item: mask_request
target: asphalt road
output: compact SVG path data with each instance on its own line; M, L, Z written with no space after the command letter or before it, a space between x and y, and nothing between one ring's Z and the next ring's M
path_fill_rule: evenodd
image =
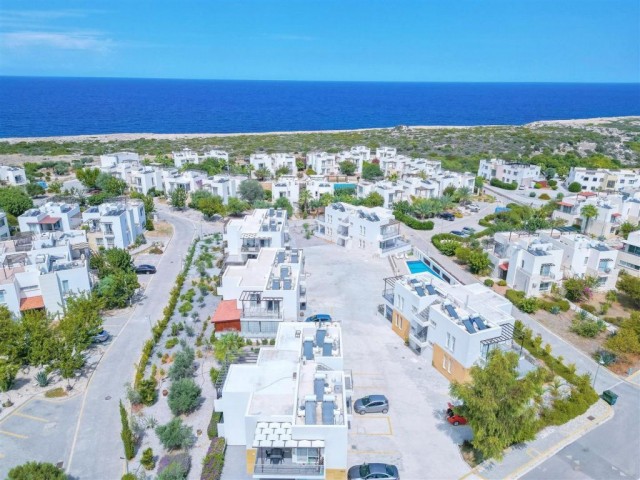
M624 381L612 389L619 397L614 409L615 413L613 418L564 448L522 478L527 480L566 479L592 479L596 480L621 479L640 479L640 422L637 417L640 410L640 387Z
M125 470L122 444L120 440L120 422L118 404L118 400L125 397L125 382L132 382L135 369L143 344L150 336L150 324L160 319L175 279L181 269L183 259L196 232L196 225L188 219L162 212L162 217L174 225L174 235L158 265L158 273L150 279L143 298L139 303L118 336L114 339L96 369L82 398L80 414L72 442L70 456L64 467L73 478L84 479L109 480L121 477Z

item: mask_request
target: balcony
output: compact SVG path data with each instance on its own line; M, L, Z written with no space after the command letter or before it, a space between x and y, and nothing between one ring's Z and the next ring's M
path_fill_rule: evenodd
M349 229L347 228L341 227L337 229L337 235L341 237L348 238L349 236Z
M241 248L241 252L248 253L256 253L260 251L261 247L257 245L242 245Z
M425 348L428 346L427 333L427 328L423 328L420 332L416 332L413 330L410 332L409 337L410 342L421 348Z
M387 229L383 229L379 235L380 239L384 240L396 237L400 235L399 227L395 226L394 228Z
M347 226L351 225L350 224L349 219L348 217L344 217L344 218L339 219L339 224Z
M310 464L301 464L293 463L291 458L285 458L280 461L280 463L262 463L263 459L258 456L254 470L254 476L272 475L276 478L291 477L291 478L310 477L324 478L324 465Z
M424 328L430 325L430 321L428 313L428 309L425 309L420 312L415 314L414 315L414 319L415 321L419 326Z
M318 215L316 219L319 223L326 223L326 219L325 215Z
M403 251L411 249L411 243L407 242L400 238L393 238L395 239L385 241L380 243L380 248L383 254L392 252L397 250L401 250Z

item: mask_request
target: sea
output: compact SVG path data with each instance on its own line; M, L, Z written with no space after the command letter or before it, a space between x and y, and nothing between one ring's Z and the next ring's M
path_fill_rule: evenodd
M224 133L333 130L421 125L516 125L543 120L572 119L615 116L640 115L640 84L494 83L400 83L344 82L241 81L102 78L0 77L0 138L120 133Z

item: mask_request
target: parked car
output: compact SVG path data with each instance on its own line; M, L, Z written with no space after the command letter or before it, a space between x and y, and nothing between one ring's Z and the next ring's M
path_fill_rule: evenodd
M477 231L473 228L469 227L464 227L463 226L462 231L469 235L473 234Z
M472 204L467 207L471 212L475 212L474 213L479 211L479 206L475 204Z
M447 212L443 212L437 215L441 219L449 221L453 221L455 220L455 216L451 213Z
M365 463L360 465L356 465L348 469L348 480L363 480L376 479L399 480L399 472L397 467L393 465L381 463Z
M309 317L304 321L309 322L330 322L332 321L332 317L330 315L326 314L317 314Z
M454 230L450 232L452 234L461 237L465 237L469 235L469 234L463 231L455 230Z
M448 402L448 407L446 411L447 417L448 422L455 426L462 425L467 425L467 419L460 415L455 414L454 409L453 411L454 405Z
M359 414L363 415L366 413L381 413L386 414L389 409L389 402L387 398L383 395L374 394L364 397L355 401L354 406L354 411Z
M93 341L95 343L101 343L105 342L110 338L110 334L106 331L103 329L95 335L94 334Z
M155 266L146 264L142 264L135 267L135 273L138 274L155 274L157 270Z

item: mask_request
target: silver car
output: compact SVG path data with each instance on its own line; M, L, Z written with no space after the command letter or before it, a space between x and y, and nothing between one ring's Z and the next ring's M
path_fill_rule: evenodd
M386 414L389 409L389 402L387 398L383 395L370 395L357 400L354 404L354 411L357 413L362 415L366 413L381 413Z
M399 480L399 474L397 466L380 463L372 463L368 464L366 462L365 464L353 466L348 471L348 480L363 480L376 479Z

